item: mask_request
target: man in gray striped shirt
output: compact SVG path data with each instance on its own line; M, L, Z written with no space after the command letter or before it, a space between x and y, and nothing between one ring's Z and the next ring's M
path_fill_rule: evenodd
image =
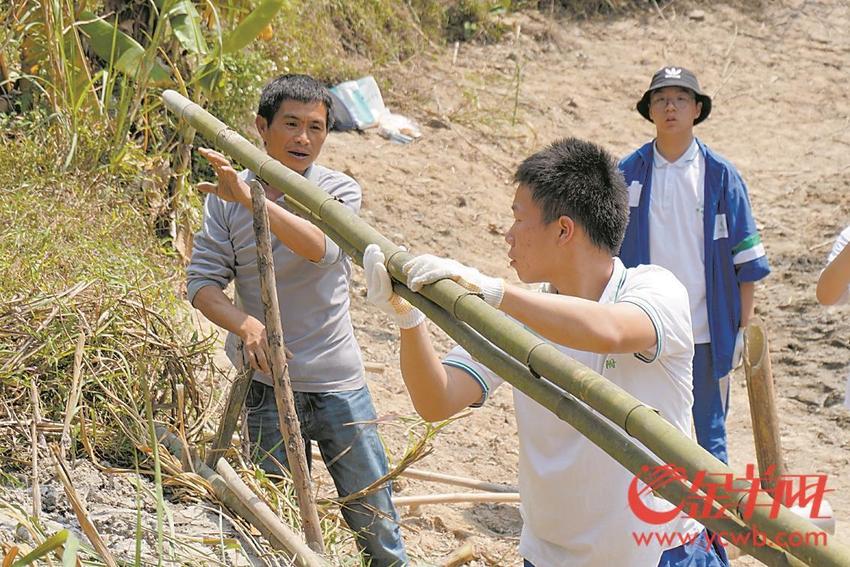
M351 271L350 259L320 229L288 210L279 191L265 184L278 293L285 343L290 351L289 372L309 463L311 440L315 440L341 497L364 489L387 473L387 459L374 422L376 415L365 381L361 356L350 319L348 290ZM210 149L199 150L213 167L219 183L201 183L197 187L207 195L202 230L196 235L188 276L188 300L212 322L229 331L226 351L235 365L249 364L256 372L246 400L249 435L263 470L274 473L286 460L272 387L270 361L260 290L250 190L246 182L256 178L252 171L237 172L223 155ZM272 80L261 92L256 124L268 154L335 197L356 213L361 205L361 187L348 176L315 163L332 123L332 102L328 89L306 75L285 75ZM389 482L379 490L345 505L341 511L371 566L405 565L408 561L398 528L398 517L392 502ZM222 291L232 280L235 287L235 304ZM243 342L244 362L236 356L237 337Z

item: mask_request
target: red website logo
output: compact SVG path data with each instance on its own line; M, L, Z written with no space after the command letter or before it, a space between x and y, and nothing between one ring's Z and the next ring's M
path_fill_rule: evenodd
M809 517L813 520L827 520L830 516L821 509L827 491L827 475L782 475L774 479L770 470L766 479L756 475L754 465L747 465L745 475L737 478L733 473L710 474L705 471L698 471L693 481L689 483L683 468L672 465L661 465L654 467L643 466L641 473L633 478L628 489L628 503L633 513L641 520L647 523L657 525L665 524L684 514L697 520L723 517L725 511L730 510L734 515L737 502L746 494L746 504L741 514L745 520L751 517L755 509L757 495L761 492L768 494L774 499L771 504L757 504L770 507L769 517L777 517L781 504L787 507L794 506L809 510ZM671 510L660 512L647 506L642 498L649 491L655 491L675 481L688 487L688 493L683 501ZM762 480L771 480L775 487L771 490L762 488ZM746 489L735 485L737 480L745 480L751 483Z

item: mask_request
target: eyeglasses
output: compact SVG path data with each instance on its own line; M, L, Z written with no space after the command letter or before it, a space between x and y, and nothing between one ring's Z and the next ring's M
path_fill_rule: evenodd
M683 109L689 104L695 101L694 97L684 94L680 94L668 97L660 96L651 99L650 105L657 109L665 109L669 104L673 104L676 109Z

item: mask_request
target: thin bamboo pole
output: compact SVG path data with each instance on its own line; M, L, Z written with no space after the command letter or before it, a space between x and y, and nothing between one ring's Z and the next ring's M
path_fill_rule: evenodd
M30 430L31 444L31 459L32 477L31 481L32 501L32 506L33 516L40 521L42 508L41 499L40 487L39 450L39 434L37 425L40 421L39 398L39 392L34 378L30 386L30 394L32 410L32 418Z
M275 549L289 552L298 567L328 567L328 563L308 546L297 533L281 522L275 514L238 476L224 459L217 460L217 472L206 465L193 453L190 458L198 475L208 481L218 499L227 507L260 531ZM176 458L182 461L184 454L184 448L178 437L161 425L156 425L156 433L158 441Z
M266 329L271 357L274 396L277 407L280 430L283 437L288 464L292 476L306 539L311 548L320 553L325 550L307 462L305 448L288 374L280 311L276 288L274 264L265 192L259 181L251 181L251 188L255 234L257 246L257 260L260 278L261 295L264 308Z
M592 410L544 378L532 375L529 369L480 336L475 330L452 316L445 310L420 294L412 292L402 284L394 283L394 291L412 303L476 359L495 371L503 378L571 425L628 470L636 475L661 465L657 458L624 436L622 432L608 422L600 419ZM701 523L718 535L738 542L740 548L769 567L803 567L807 564L780 549L756 544L751 532L741 520L729 514L713 514L711 518L702 519ZM670 502L679 503L692 496L691 489L680 481L657 487L657 492ZM348 254L352 256L358 252L356 248L335 232L333 228L319 221L313 221Z
M61 457L58 449L54 444L50 448L53 455L56 474L62 484L72 508L76 516L82 530L100 556L100 557L108 567L118 567L118 563L112 554L106 546L99 532L89 518L89 514L85 506L80 499L75 489Z
M488 492L503 493L513 493L517 492L517 487L513 486L483 481L477 479L440 473L416 468L408 467L399 472L397 476L439 483L448 485L465 487ZM313 459L322 460L321 454L315 447L312 451Z
M441 307L526 367L535 379L521 379L517 388L548 408L546 401L530 394L532 382L542 377L575 396L650 449L661 461L679 466L689 481L694 482L702 477L723 500L739 503L733 510L747 525L756 527L770 539L775 540L788 533L819 533L818 527L783 508L772 510L772 499L746 480L738 479L734 471L716 459L644 404L603 377L566 356L550 344L499 313L476 296L450 280L443 280L424 288L421 294ZM165 91L163 97L168 108L191 124L209 140L251 169L260 177L289 196L310 212L309 220L333 227L350 244L352 257L362 263L362 252L369 243L379 244L388 259L388 271L397 281L406 281L401 266L413 256L395 245L347 208L301 176L290 170L257 148L200 107L173 91ZM807 564L827 567L850 565L850 548L834 539L826 546L804 546L789 548L789 552ZM596 419L590 428L599 430L601 421ZM745 519L744 510L752 511Z
M399 475L404 477L440 483L454 486L458 486L496 493L512 493L517 491L517 487L482 481L475 479L412 468L407 468Z
M79 394L79 385L82 369L82 360L84 352L86 334L80 331L75 349L74 362L71 385L68 398L66 403L64 419L60 442L60 454L63 461L66 461L66 452L71 446L70 429L72 421L76 411Z
M518 493L469 492L467 493L451 493L405 496L392 497L393 504L397 506L418 506L426 504L474 503L520 503L520 496Z

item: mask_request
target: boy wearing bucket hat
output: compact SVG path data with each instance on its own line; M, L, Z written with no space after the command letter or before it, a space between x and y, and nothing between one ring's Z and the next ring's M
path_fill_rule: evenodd
M754 307L754 283L768 275L769 268L763 245L753 219L745 183L734 166L694 136L693 128L709 116L713 102L701 89L695 75L683 67L666 66L655 73L648 88L636 105L638 112L656 126L656 138L626 157L620 164L629 192L629 221L620 254L622 261L628 267L652 263L671 270L688 290L695 345L693 364L694 420L698 443L722 461L727 462L725 418L728 399L728 375L741 361L744 329L752 316Z

